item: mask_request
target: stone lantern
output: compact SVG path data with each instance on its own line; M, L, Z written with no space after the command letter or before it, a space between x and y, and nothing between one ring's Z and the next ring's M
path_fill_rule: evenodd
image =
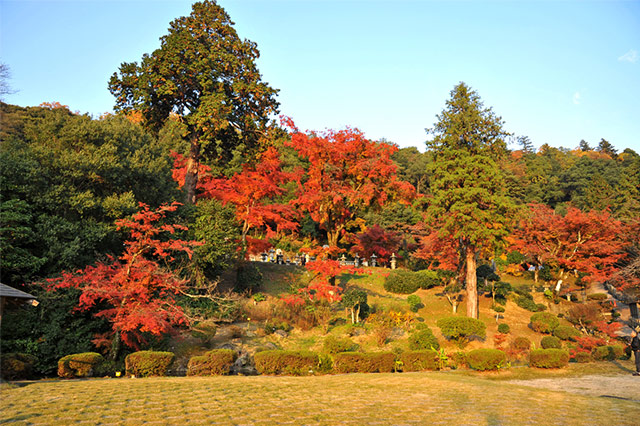
M397 259L396 258L395 253L392 253L391 259L390 262L390 266L392 270L395 270L396 268Z

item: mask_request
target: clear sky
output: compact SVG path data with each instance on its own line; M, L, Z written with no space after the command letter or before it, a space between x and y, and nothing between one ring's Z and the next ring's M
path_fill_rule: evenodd
M415 146L423 151L427 127L432 127L452 88L462 80L476 90L486 105L504 119L506 131L530 137L536 147L545 143L574 149L583 138L593 146L603 137L619 149L631 148L640 153L640 1L405 1L219 0L236 24L239 35L257 43L261 54L258 64L264 80L279 91L280 112L293 118L299 128L318 130L348 126L360 128L371 139L386 139L403 147ZM0 61L11 68L12 77L9 83L16 93L4 96L7 103L28 106L56 100L74 110L97 116L113 109L114 99L107 90L108 79L122 62L139 61L143 54L156 50L172 19L191 13L191 1L171 0L102 0L64 1L0 0Z

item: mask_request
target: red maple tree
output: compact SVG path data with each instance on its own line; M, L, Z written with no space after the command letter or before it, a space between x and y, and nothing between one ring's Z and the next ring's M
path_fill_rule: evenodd
M396 173L397 168L391 159L391 154L398 149L394 146L386 143L369 141L359 130L349 128L338 131L328 130L322 133L303 132L298 129L290 118L283 118L282 122L291 132L291 140L288 144L293 147L301 158L308 161L308 167L305 175L299 182L297 198L291 203L300 210L308 213L311 217L327 235L328 245L337 247L340 236L344 234L349 226L365 208L380 206L393 200L404 202L413 198L414 190L409 183L399 180Z
M229 204L234 207L237 220L242 224L242 244L250 253L264 247L263 242L255 238L248 238L249 230L265 227L266 237L271 237L279 232L295 230L298 226L295 213L289 205L273 202L273 198L282 195L285 191L283 184L298 178L299 172L283 172L279 154L275 147L269 147L260 156L255 164L243 164L243 170L229 177L221 176L216 177L211 174L211 170L208 166L200 164L198 185L198 198L211 198L219 200L224 204ZM186 175L186 159L178 154L173 154L175 159L173 174L174 179L182 186Z
M401 236L395 232L388 231L376 224L369 228L365 231L356 235L354 239L355 244L351 247L350 252L364 258L369 258L374 254L376 255L381 264L387 264L392 254L397 253L401 243Z
M624 248L629 244L625 237L625 225L611 216L608 211L596 211L585 212L570 206L564 216L557 214L547 206L539 204L530 204L529 212L520 222L519 227L513 232L512 247L520 252L538 266L547 263L555 264L560 270L559 280L564 280L572 273L582 272L586 275L582 278L586 283L606 280L616 272L618 261L625 257Z
M48 290L53 290L61 288L78 288L81 292L77 309L82 310L99 309L95 316L105 318L111 323L115 339L121 339L124 344L135 349L144 342L143 333L147 332L156 335L161 335L171 330L174 325L186 323L187 319L182 310L176 303L175 295L185 291L186 282L160 266L159 260L171 261L175 252L185 252L190 258L198 242L166 238L179 230L187 230L184 226L173 224L160 224L167 214L176 210L180 204L175 202L170 205L164 205L155 210L150 210L148 206L141 203L139 212L133 215L131 219L124 219L116 221L117 228L127 230L131 238L125 242L125 252L118 258L108 257L108 262L99 262L94 266L89 266L74 273L64 272L61 277L49 280Z

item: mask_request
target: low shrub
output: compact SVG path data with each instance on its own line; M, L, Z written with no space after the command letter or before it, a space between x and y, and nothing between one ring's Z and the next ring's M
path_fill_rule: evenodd
M608 294L606 293L595 293L587 295L587 300L602 301L608 299Z
M65 356L58 361L58 376L62 378L90 377L94 375L94 370L105 360L100 354L93 352L88 352L86 353L73 354Z
M593 360L591 353L587 352L576 352L574 355L573 359L578 363L585 363L592 362Z
M551 334L560 324L559 320L556 315L546 312L539 312L532 315L530 319L530 326L533 330L537 332Z
M237 354L235 351L228 349L217 349L206 352L203 356L195 356L190 359L188 364L187 375L193 376L226 375L230 373L232 367L237 358Z
M504 323L500 323L498 326L498 331L499 333L508 334L510 331L510 327L508 324Z
M493 305L492 308L495 312L500 313L504 313L505 311L505 307L498 305Z
M531 297L524 296L516 296L514 300L517 305L522 308L528 310L532 312L539 312L545 310L546 306L542 304L536 304Z
M535 349L530 352L529 361L530 366L540 368L561 368L567 366L569 359L569 353L565 350L554 348L549 348L545 349Z
M0 355L0 377L4 380L15 380L28 379L32 378L34 365L37 360L34 356L22 353L4 353Z
M129 354L125 359L126 374L143 377L154 376L166 376L169 367L175 358L174 354L170 352L152 351L140 351Z
M437 271L431 270L421 270L414 273L419 288L424 289L429 289L437 286L442 285L443 281L441 277Z
M269 320L264 323L264 330L266 334L272 334L277 330L281 330L287 332L292 331L292 326L285 321Z
M403 352L400 356L400 360L402 364L402 370L406 372L421 371L431 370L432 371L439 369L438 355L436 351L432 350L419 350L417 351L411 351Z
M478 349L470 351L466 354L466 361L470 368L481 371L490 370L496 370L503 367L506 362L506 353L497 349L488 349Z
M601 361L605 360L610 361L625 358L625 347L621 345L607 345L594 348L591 354L593 358L597 361Z
M396 357L394 353L390 352L367 353L355 352L345 352L334 355L334 371L338 373L357 373L355 372L372 373L378 372L382 373L395 371L395 361Z
M449 366L453 368L463 368L467 366L468 366L466 355L466 353L461 351L457 351L449 354L447 354L449 362Z
M514 339L511 345L514 349L523 351L527 351L529 350L531 346L531 342L528 338L520 336Z
M437 325L441 330L442 334L449 339L456 341L462 346L468 342L469 337L474 336L482 338L486 336L486 324L480 320L473 318L458 316L443 317L437 321Z
M401 294L412 294L420 288L420 284L415 272L401 269L397 269L391 271L384 281L384 289L390 293Z
M287 375L307 375L315 373L319 370L319 355L310 351L295 351L273 350L257 352L254 356L255 365L258 373L268 375L276 375L280 374Z
M554 329L553 334L556 337L562 340L569 341L575 341L577 337L579 337L583 334L572 326L560 325Z
M323 351L329 354L334 354L344 352L354 351L358 349L358 345L348 338L340 338L333 336L328 336L323 343Z
M241 265L237 270L236 281L234 290L238 292L247 292L252 293L260 288L263 282L263 276L259 269L253 264L248 262Z
M439 343L437 339L429 327L423 324L421 327L412 333L409 337L409 348L412 350L439 349L440 347Z
M424 306L421 300L417 295L412 294L408 296L407 301L412 312L417 312L420 308Z
M562 343L560 339L554 336L544 336L541 340L540 344L543 349L559 349L562 347Z

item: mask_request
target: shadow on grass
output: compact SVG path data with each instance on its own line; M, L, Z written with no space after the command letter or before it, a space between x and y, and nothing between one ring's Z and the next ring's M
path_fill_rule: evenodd
M34 417L38 417L42 415L39 414L23 414L25 415L20 415L5 419L0 419L0 424L6 424L21 421L25 421Z

